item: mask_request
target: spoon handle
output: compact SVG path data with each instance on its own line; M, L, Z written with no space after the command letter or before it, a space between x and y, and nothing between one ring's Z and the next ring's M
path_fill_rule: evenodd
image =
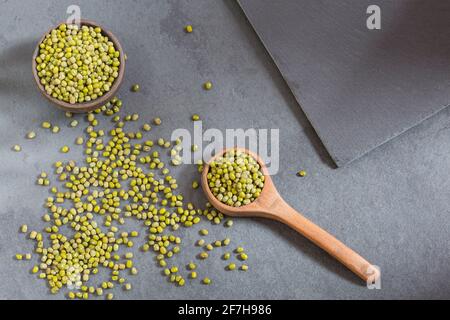
M379 271L375 268L367 261L357 253L344 244L326 231L315 224L306 218L282 200L279 200L272 206L271 210L275 217L275 219L289 226L301 234L331 255L366 282L371 283L375 281L379 276Z

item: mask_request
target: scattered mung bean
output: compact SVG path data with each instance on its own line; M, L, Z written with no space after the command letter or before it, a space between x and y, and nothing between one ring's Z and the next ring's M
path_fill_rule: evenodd
M231 271L236 269L236 264L234 263L230 263L227 267L227 269Z
M133 92L137 92L141 89L140 88L139 84L134 84L133 86L132 84L131 91Z
M20 152L22 150L21 146L16 144L16 146L15 144L12 148L12 150L16 152Z
M46 121L44 121L45 122L42 122L41 126L43 127L41 128L47 129L51 128L51 123Z
M307 174L305 170L301 170L297 172L297 175L301 177L307 176L305 175Z
M247 254L243 253L241 253L239 257L240 257L240 259L245 261L245 260L249 259L248 258Z
M75 141L75 142L77 145L81 145L85 142L84 141L83 137L79 136L81 137L77 137Z
M54 163L56 176L64 185L51 188L51 195L46 202L47 212L42 216L46 226L43 233L32 230L28 236L36 242L35 253L39 255L40 263L32 268L32 272L42 279L46 280L52 293L56 293L66 285L73 285L80 288L79 292L73 292L72 297L84 299L96 294L103 295L103 291L122 285L124 289L131 288L131 284L122 276L125 271L135 276L138 272L133 262L133 255L130 251L119 255L120 249L132 247L140 232L134 231L122 232L120 226L124 224L127 217L135 217L143 222L149 232L148 240L141 246L142 251L155 251L158 264L170 281L179 286L184 286L187 282L177 267L167 268L168 259L180 252L181 238L166 232L170 230L176 230L181 226L189 227L200 222L203 216L215 224L222 222L223 214L218 212L208 202L205 209L198 208L191 203L187 203L182 195L177 193L178 183L165 166L161 153L153 149L160 145L163 149L173 146L177 156L180 151L181 140L169 141L146 140L132 144L131 139L141 139L149 127L142 127L142 132L126 132L124 128L125 123L118 118L112 130L106 131L98 129L99 120L96 115L100 113L113 116L122 102L115 97L109 104L87 115L88 125L86 132L87 138L79 137L74 142L85 146L87 165L81 166L73 161L58 161ZM85 285L99 270L100 266L112 270L109 279L97 287ZM206 250L230 244L229 238L206 245ZM59 231L65 225L74 228L75 236L67 237ZM196 265L192 262L187 265L190 279L197 278ZM50 182L47 173L43 173L40 177L43 186ZM30 254L18 254L15 259L25 259L32 258ZM204 251L198 255L199 260L209 258L208 252ZM146 165L151 169L159 172L147 172L136 164ZM138 121L138 114L129 114L129 120ZM104 229L95 220L96 215L101 218ZM199 233L204 236L208 235L208 230L202 228ZM43 246L47 236L51 241L49 247ZM205 240L199 239L196 245L205 246ZM192 188L199 188L199 182L193 181ZM154 124L161 125L161 120L155 117ZM64 146L61 151L69 152L69 146ZM71 124L78 125L78 121L72 119ZM212 281L206 278L203 282L208 284ZM165 176L156 178L160 172ZM181 165L181 156L177 158Z
M29 131L31 132L28 132L26 137L29 139L34 139L36 137L36 133L33 131Z
M66 153L70 151L70 148L69 147L65 145L66 146L61 147L60 151L63 153Z
M196 268L196 264L192 262L191 261L188 265L188 269L191 270L195 270Z
M204 83L204 89L207 90L211 90L213 85L212 86L212 82L208 81Z

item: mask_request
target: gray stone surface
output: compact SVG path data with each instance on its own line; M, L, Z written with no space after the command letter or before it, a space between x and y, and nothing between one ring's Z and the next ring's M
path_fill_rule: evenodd
M448 92L450 67L448 63L450 47L448 39L450 35L450 2L414 0L379 0L375 2L371 0L299 0L295 1L285 0L239 0L242 8L280 70L309 120L337 165L342 166L381 145L450 105L450 97ZM368 7L376 3L381 9L381 30L369 30L366 25Z
M278 223L259 219L236 219L232 229L210 226L210 239L231 236L234 245L243 245L249 252L249 272L226 272L218 252L200 268L200 273L212 277L214 284L207 287L196 282L183 288L177 288L167 283L154 263L152 253L138 255L136 263L141 272L131 280L135 290L128 293L117 290L116 297L124 299L198 298L213 299L275 298L326 299L449 298L450 215L450 110L445 110L399 137L344 168L336 169L274 65L234 1L79 1L85 17L97 21L116 33L129 57L125 81L120 92L127 112L139 112L143 118L161 117L165 124L155 132L167 137L174 128L192 126L189 117L193 112L201 114L208 128L279 128L282 141L280 148L281 171L272 178L280 192L289 203L380 267L382 271L382 290L369 290L345 268L299 235ZM48 195L47 189L34 185L40 170L51 171L51 164L58 159L81 159L81 148L72 145L73 140L83 128L70 129L64 115L43 99L34 86L31 74L31 54L41 33L64 18L69 1L0 1L0 148L0 262L0 299L60 299L62 295L51 296L42 281L28 273L33 263L13 261L15 252L29 252L33 246L17 229L25 222L32 228L42 228L43 201ZM185 244L177 261L188 262L199 250L192 245L198 237L197 228L181 230ZM177 171L187 182L181 186L187 198L194 197L199 204L202 200L200 193L194 196L188 185L196 176L194 168L186 166ZM55 136L38 128L42 120L49 120L61 126L61 132ZM200 87L207 78L214 82L214 90L205 93ZM63 157L58 151L59 147L70 142L73 151ZM33 128L39 136L33 141L24 140L24 135ZM183 25L192 23L196 32L187 36L183 31ZM128 89L136 81L143 90L137 94L130 93ZM294 175L302 167L309 172L303 180ZM14 153L10 149L16 143L23 145L22 153Z

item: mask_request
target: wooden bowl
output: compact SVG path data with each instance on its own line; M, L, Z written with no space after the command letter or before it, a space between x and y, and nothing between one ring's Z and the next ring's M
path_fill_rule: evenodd
M51 102L61 109L75 113L80 113L92 111L104 105L114 97L120 86L123 80L125 69L125 55L121 45L117 38L112 33L93 21L85 20L81 19L80 24L83 25L95 27L100 27L103 35L107 36L114 46L120 53L120 64L117 78L114 81L109 91L102 96L94 100L87 102L71 104L53 97L46 92L44 87L41 83L38 75L36 63L36 58L39 53L39 46L45 38L46 35L50 33L54 29L63 23L61 23L57 26L50 29L40 40L34 52L32 59L32 71L37 86L40 92Z

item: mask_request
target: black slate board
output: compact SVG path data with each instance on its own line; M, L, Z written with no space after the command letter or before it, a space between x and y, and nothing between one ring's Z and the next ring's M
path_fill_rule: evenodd
M239 0L240 5L281 72L309 120L337 165L341 166L361 156L424 120L450 104L450 1L430 0L284 0ZM374 4L381 8L381 30L369 30L366 25L367 7Z

